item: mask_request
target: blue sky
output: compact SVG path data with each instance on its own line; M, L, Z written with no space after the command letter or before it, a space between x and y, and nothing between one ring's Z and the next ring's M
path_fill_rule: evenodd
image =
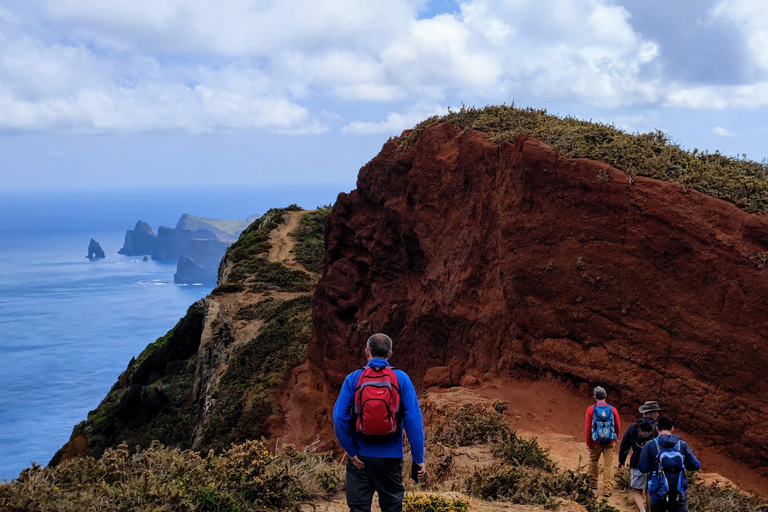
M768 157L768 11L756 0L464 0L3 0L0 5L0 173L4 189L81 188L226 184L339 183L340 190L353 188L357 170L375 155L386 140L428 116L465 105L510 104L547 108L550 112L613 123L629 131L665 130L684 147L714 150L758 160Z

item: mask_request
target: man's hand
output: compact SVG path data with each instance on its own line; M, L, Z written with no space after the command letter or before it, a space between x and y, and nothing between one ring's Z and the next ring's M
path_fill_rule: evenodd
M356 468L360 469L364 469L365 465L358 457L357 454L356 456L350 457L350 461Z
M426 463L420 463L420 469L418 473L418 480L423 482L427 475Z
M587 450L590 452L592 452L592 448L593 449L591 444L587 444Z

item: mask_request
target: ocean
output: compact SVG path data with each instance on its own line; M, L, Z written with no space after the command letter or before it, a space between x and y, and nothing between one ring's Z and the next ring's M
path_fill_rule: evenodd
M142 257L118 255L127 229L132 229L138 219L148 222L156 232L160 224L174 226L183 213L223 219L240 219L294 203L308 209L334 202L339 191L349 191L349 185L330 184L313 186L168 190L91 191L0 193L0 481L13 479L33 461L44 466L69 438L73 427L100 403L132 357L175 325L190 305L207 294L211 287L174 285L175 263L142 261ZM85 258L90 238L99 242L107 257L93 262Z

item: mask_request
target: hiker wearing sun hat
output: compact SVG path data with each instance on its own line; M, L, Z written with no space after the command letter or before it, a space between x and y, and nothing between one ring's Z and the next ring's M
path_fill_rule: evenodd
M640 454L645 443L655 438L658 434L656 422L662 409L660 407L657 401L647 401L638 408L643 417L628 428L622 440L619 451L619 468L622 468L631 449L632 452L629 465L631 476L630 486L632 490L633 498L640 512L645 512L645 491L647 487L648 475L641 472L638 468Z

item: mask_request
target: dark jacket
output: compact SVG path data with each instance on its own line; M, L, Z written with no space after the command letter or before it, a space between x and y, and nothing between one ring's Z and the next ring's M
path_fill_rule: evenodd
M645 417L630 425L622 440L620 447L618 460L620 465L624 465L627 457L631 449L632 454L630 458L629 468L637 469L641 451L643 446L639 437L640 429L640 425L644 423L650 423L653 427L653 435L650 439L654 438L658 435L655 428L655 421L650 417Z
M680 440L680 436L672 434L663 434L658 436L656 440L661 447L670 448L680 441L680 451L684 459L684 465L686 470L699 470L701 466L700 463L693 453L689 446L685 442ZM640 458L638 462L638 469L644 473L650 473L657 470L658 462L658 455L659 451L656 442L652 441L646 443L641 452ZM666 474L670 491L669 500L677 500L677 487L679 478L685 478L683 474L667 472ZM651 494L651 499L659 499L662 497ZM687 488L687 483L683 479L683 488Z

